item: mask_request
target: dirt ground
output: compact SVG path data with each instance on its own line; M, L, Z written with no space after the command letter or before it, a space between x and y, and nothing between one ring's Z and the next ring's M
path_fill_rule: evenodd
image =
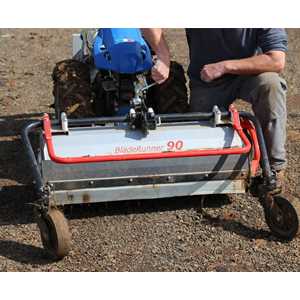
M225 205L216 201L209 203L205 209L206 215L201 215L199 207L199 199L195 198L185 200L177 199L138 201L75 207L67 212L73 241L72 250L69 256L58 262L51 261L43 251L38 230L33 218L31 202L33 194L30 184L32 180L24 154L19 134L26 119L40 117L42 112L54 112L48 107L52 102L52 93L51 71L57 61L71 57L71 35L76 29L0 29L0 271L246 271L300 271L300 254L299 239L288 243L282 243L271 235L265 223L262 209L255 199L248 196L234 198L232 202ZM288 190L296 196L300 197L300 183L299 179L300 157L300 29L289 29L289 48L286 71L283 73L289 84L288 99L288 138L287 145L289 161L287 175ZM183 30L179 29L167 30L167 37L173 57L187 67L187 49Z

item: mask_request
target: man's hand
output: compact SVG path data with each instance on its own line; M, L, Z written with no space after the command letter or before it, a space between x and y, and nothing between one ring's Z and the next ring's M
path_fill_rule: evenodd
M164 82L169 76L170 60L170 55L169 51L168 46L164 38L162 28L143 28L142 31L143 35L147 41L151 46L157 56L157 57L154 61L154 65L152 69L152 77L154 81L160 84Z
M281 51L276 51L274 50L247 58L241 59L221 61L221 62L205 65L200 72L200 76L203 81L208 82L212 81L226 74L245 75L257 75L266 72L274 72L279 73L283 71L285 64L285 52Z
M154 61L154 65L152 68L151 73L152 79L156 82L160 84L167 80L169 76L170 67L170 63L168 60L164 61L158 58Z
M209 82L210 82L221 77L226 74L226 69L225 62L221 61L221 62L210 64L204 65L200 73L200 77L202 81Z

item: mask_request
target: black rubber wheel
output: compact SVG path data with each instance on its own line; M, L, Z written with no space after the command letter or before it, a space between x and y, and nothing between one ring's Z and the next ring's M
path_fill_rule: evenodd
M187 90L185 73L182 65L175 61L171 61L170 68L170 74L168 79L163 83L154 87L149 89L147 93L147 106L153 108L156 113L162 113L160 114L169 113L185 113L189 111L188 96ZM148 77L151 77L150 73Z
M69 253L71 246L71 236L67 220L62 212L57 209L52 209L46 214L39 217L37 221L41 236L42 243L45 249L53 258L57 259L61 259Z
M273 234L277 237L281 239L287 240L291 240L300 234L299 226L300 220L300 203L298 199L296 199L292 202L287 199L283 197L278 195L279 196L273 196L273 200L270 205L265 205L264 209L265 213L266 222L270 229Z

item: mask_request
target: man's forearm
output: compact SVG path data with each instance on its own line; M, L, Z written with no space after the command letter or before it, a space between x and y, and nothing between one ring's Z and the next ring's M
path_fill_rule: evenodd
M285 52L281 51L275 51L275 50L266 53L243 59L230 60L226 60L215 63L205 65L200 72L200 77L204 82L209 82L218 78L226 74L245 75L257 75L266 72L273 72L280 73L284 69L285 63Z
M170 55L168 46L164 38L162 29L160 28L143 28L141 30L145 38L150 45L153 50L158 57L158 58L162 60L166 63L170 60Z
M158 28L147 28L141 29L144 36L157 56L157 58L154 62L154 66L152 68L151 73L152 79L156 82L160 84L164 82L169 77L170 67L170 55L168 47L163 35L162 29Z
M280 73L284 69L285 61L285 53L280 51L274 51L271 53L263 54L244 59L230 60L224 61L225 73L229 74L246 75L255 75L260 74L264 72L275 72Z

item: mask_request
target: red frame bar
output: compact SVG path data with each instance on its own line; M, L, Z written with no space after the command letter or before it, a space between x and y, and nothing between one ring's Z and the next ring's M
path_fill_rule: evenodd
M71 157L60 157L56 155L52 141L51 121L48 114L45 114L43 118L43 123L44 135L50 159L57 163L66 164L89 163L103 162L122 161L137 160L156 159L171 158L194 157L206 156L225 155L237 155L242 154L249 153L251 149L251 144L244 132L242 127L241 127L239 115L238 111L231 105L230 110L232 114L232 126L237 132L244 144L244 146L239 148L210 149L204 149L183 151L156 153L129 154L119 155L101 155L93 156Z
M257 137L256 131L254 125L247 119L242 118L241 123L242 127L248 131L251 137L251 138L253 145L254 150L253 154L253 158L251 162L251 168L250 168L252 177L253 176L255 176L259 167L261 155L259 144Z

